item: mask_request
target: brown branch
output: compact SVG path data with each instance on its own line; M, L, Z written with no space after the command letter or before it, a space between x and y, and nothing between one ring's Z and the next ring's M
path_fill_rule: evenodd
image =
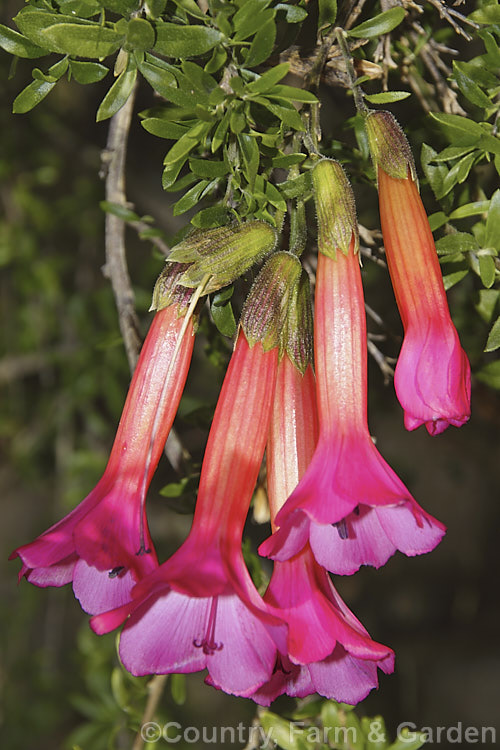
M120 328L130 369L132 372L136 365L141 344L141 338L139 334L139 324L134 305L134 296L128 271L125 246L125 222L117 216L108 212L105 221L105 241L106 263L102 270L111 283L117 308ZM105 184L106 201L126 207L127 203L125 191L125 168L128 136L135 98L135 88L123 107L111 118L106 149L101 156L106 177Z

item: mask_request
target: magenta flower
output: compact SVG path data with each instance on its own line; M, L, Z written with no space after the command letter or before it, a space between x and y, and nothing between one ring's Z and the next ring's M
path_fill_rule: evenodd
M278 560L285 560L298 553L309 541L316 560L331 572L350 575L363 564L379 567L397 550L411 556L431 551L444 535L445 527L429 515L418 505L402 482L381 456L371 439L367 423L367 368L366 323L358 255L354 251L354 221L348 239L338 241L335 231L322 230L324 207L330 205L328 180L348 182L331 161L322 161L314 168L320 232L315 307L315 346L319 423L319 440L311 462L300 482L276 517L277 531L261 545L259 552Z
M20 576L38 586L61 586L72 581L75 594L85 611L94 614L123 604L130 599L130 590L138 580L159 566L149 533L145 510L146 492L161 455L181 397L191 358L194 337L192 316L185 317L186 306L174 303L156 313L145 341L131 383L109 460L103 476L93 490L75 509L32 542L15 549L10 558L20 557L22 561Z
M403 133L389 112L374 112L366 120L378 177L379 203L382 231L389 270L405 333L404 340L395 371L395 388L398 399L404 410L404 425L410 431L424 424L431 435L438 435L450 425L460 427L470 418L470 365L450 316L442 275L431 230L414 176L414 166L409 146Z
M264 603L254 587L242 557L241 542L243 527L263 456L275 385L278 351L276 346L265 352L260 342L250 347L244 333L240 332L224 381L212 423L204 458L194 519L188 538L172 557L134 587L132 602L116 610L93 618L90 623L97 633L108 632L127 619L120 638L120 656L127 669L137 676L152 673L193 672L207 668L211 679L226 692L244 696L252 693L271 676L276 659L275 639L283 640L285 627Z
M282 692L299 698L314 692L339 701L354 704L360 701L378 684L377 666L387 673L393 670L394 655L392 650L371 640L367 632L341 600L326 571L314 559L310 546L306 545L298 554L283 562L276 562L268 589L264 597L267 603L280 610L288 626L287 650L278 656L273 677L251 697L258 702L268 704ZM276 392L267 448L268 490L272 525L279 510L307 467L315 448L317 432L316 403L314 376L309 365L303 375L285 354L279 365Z

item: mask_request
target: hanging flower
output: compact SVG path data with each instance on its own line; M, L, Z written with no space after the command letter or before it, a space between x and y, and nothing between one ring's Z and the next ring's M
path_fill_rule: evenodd
M61 586L72 581L75 594L86 611L94 614L120 605L129 600L131 589L138 580L155 569L158 563L148 528L145 510L146 492L161 455L181 397L191 358L194 340L193 315L187 314L192 292L175 286L179 275L186 268L177 264L159 279L155 295L155 306L161 309L156 313L143 346L131 383L109 460L103 475L94 489L75 509L32 542L16 549L10 558L20 557L23 564L19 575L37 586Z
M196 508L189 536L173 556L134 588L132 603L92 619L92 628L99 633L107 632L126 620L120 640L120 656L126 668L136 675L152 673L190 672L208 669L209 680L228 693L244 696L251 694L272 675L276 659L276 642L284 644L286 626L261 599L251 580L242 556L241 544L243 528L264 452L274 394L278 356L278 336L289 283L293 283L297 272L298 259L284 253L277 253L268 262L254 284L242 315L241 328L216 407L203 462Z
M324 568L317 563L308 543L297 555L283 562L275 562L273 573L264 600L280 610L288 626L287 650L278 656L272 679L252 697L259 702L267 705L283 692L299 698L314 692L339 701L355 705L378 685L377 666L387 673L393 670L394 656L392 650L371 640L367 632L341 600ZM317 435L315 384L311 364L302 373L285 353L279 365L275 399L266 453L267 459L268 494L273 528L275 517L307 468L314 451Z
M367 423L367 368L366 323L357 245L356 223L351 189L340 166L325 159L314 167L313 176L320 234L315 301L315 353L319 422L319 440L311 462L300 482L276 517L277 531L261 545L260 552L277 560L285 560L297 554L309 541L315 557L322 566L335 573L352 574L363 564L379 567L397 550L411 556L432 550L444 534L444 526L429 515L418 505L404 485L378 452L370 436Z
M379 203L382 231L389 270L405 332L404 340L395 372L395 386L397 397L404 410L404 422L407 429L412 430L424 424L431 435L439 434L450 425L460 427L470 418L470 366L450 315L440 267L432 234L418 189L414 164L408 143L401 129L391 114L379 111L371 113L366 120L370 145L378 177Z

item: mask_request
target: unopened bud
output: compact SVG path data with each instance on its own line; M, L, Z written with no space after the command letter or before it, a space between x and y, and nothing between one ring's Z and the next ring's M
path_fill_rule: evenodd
M294 287L290 292L286 321L282 337L282 347L291 361L303 375L313 360L313 320L310 283L307 273L303 270Z
M275 230L271 225L263 221L252 221L239 224L234 224L207 230L195 230L174 248L167 259L168 263L174 262L190 264L179 280L180 285L192 288L197 287L205 280L207 275L211 276L204 288L204 294L208 294L228 285L243 274L254 264L262 260L274 248L277 239Z
M392 114L387 111L372 111L365 119L369 145L376 171L380 168L390 176L397 179L407 179L409 171L412 179L416 182L417 177L414 159L407 139L402 129Z
M181 312L185 312L189 306L194 290L182 286L180 280L190 265L183 263L172 263L166 266L158 278L153 291L152 300L150 311L159 311L175 303L179 305Z
M359 237L354 196L349 182L340 164L332 160L324 159L317 163L312 171L312 177L319 232L318 244L320 252L329 257L336 258L337 247L346 255L354 238L354 252L359 251Z
M265 351L279 345L286 318L290 294L297 282L302 271L302 267L298 258L290 253L279 251L268 260L256 279L251 289L243 308L240 324L251 348L257 342L261 343Z

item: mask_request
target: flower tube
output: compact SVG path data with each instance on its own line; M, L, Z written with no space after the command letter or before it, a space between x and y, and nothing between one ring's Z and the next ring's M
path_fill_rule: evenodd
M379 567L397 550L411 556L432 550L443 536L445 528L418 505L402 482L381 456L371 439L367 422L367 368L366 323L357 245L356 224L352 192L339 164L325 160L314 166L313 177L320 232L315 304L315 354L319 423L319 440L311 462L300 482L276 517L277 531L261 545L260 552L276 560L285 560L297 554L309 541L315 557L322 566L335 573L352 574L363 564Z
M394 657L392 650L371 640L367 632L342 601L324 568L317 563L308 542L294 557L282 562L276 561L264 601L279 609L288 626L287 652L279 654L271 680L252 697L259 702L268 704L282 692L299 698L314 692L352 705L359 702L378 684L377 666L385 672L392 672ZM314 453L318 430L314 373L310 363L299 369L286 352L279 365L274 404L266 452L268 492L272 527L276 529L274 519L306 470Z
M404 410L404 425L410 431L424 424L431 435L438 435L450 425L460 427L470 418L470 365L450 316L440 267L432 234L423 204L418 191L414 163L408 143L400 127L390 113L381 111L368 114L366 124L373 160L377 171L381 225L389 270L405 333L395 372L395 388L398 399Z
M271 678L276 660L276 642L284 644L286 626L262 600L254 586L243 560L241 545L243 528L264 453L274 394L278 357L278 334L287 297L288 279L293 283L297 270L298 259L284 253L277 253L268 262L254 284L242 315L241 328L219 397L205 451L195 512L189 536L173 556L134 588L132 602L119 609L93 618L90 624L97 633L107 632L126 620L120 639L120 655L125 667L134 674L209 671L208 681L229 693L247 697Z
M93 614L118 606L129 600L131 589L138 580L155 569L158 563L148 528L145 509L146 492L161 455L178 407L190 364L194 340L194 318L188 312L192 291L175 285L179 275L186 269L178 263L159 279L155 295L155 305L158 309L145 340L129 389L109 460L103 475L94 489L75 509L32 542L15 549L10 558L21 557L22 567L19 576L40 587L60 586L73 581L73 589L84 610Z

